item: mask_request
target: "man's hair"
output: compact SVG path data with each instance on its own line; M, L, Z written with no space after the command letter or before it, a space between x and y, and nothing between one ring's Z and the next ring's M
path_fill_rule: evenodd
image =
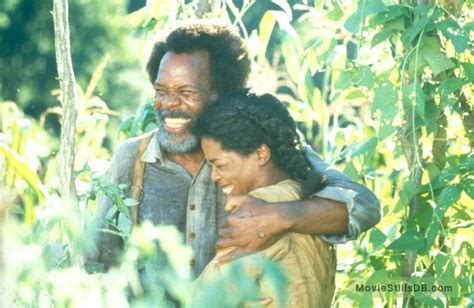
M155 43L146 67L151 82L154 83L157 77L159 66L163 57L167 52L180 53L187 53L199 50L208 51L211 76L214 88L218 95L225 95L245 86L250 70L250 61L248 53L243 41L239 35L232 27L211 21L199 21L178 27L172 31L164 38Z
M199 137L208 137L218 142L224 150L230 150L246 156L252 153L264 143L271 149L272 159L276 165L293 179L303 185L303 198L319 190L324 187L322 176L313 169L302 151L299 136L297 132L295 123L285 106L275 97L269 94L259 95L243 91L226 97L220 97L212 104L207 107L198 119L193 129L195 134Z

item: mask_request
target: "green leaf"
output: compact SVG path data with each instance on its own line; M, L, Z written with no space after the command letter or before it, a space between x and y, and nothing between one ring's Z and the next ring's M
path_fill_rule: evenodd
M385 242L387 238L385 234L378 229L379 228L374 227L371 231L370 234L369 241L372 245L372 252L376 251L382 247Z
M130 218L130 215L127 207L123 200L120 196L116 195L115 198L115 204L116 206L119 210L122 213L128 218Z
M434 266L437 278L452 279L455 277L454 274L454 269L453 262L450 256L445 255L445 254L441 252L436 255L434 262Z
M392 124L394 118L397 114L399 110L398 105L398 96L397 91L393 88L391 84L387 84L377 88L375 91L374 100L372 106L372 116L378 110L380 111L381 115L379 131L378 132L380 140L383 140L395 132L396 128Z
M452 68L456 65L445 55L442 52L438 51L430 50L423 54L423 56L429 65L432 70L434 75L436 76L440 73L444 71Z
M297 44L295 44L294 40L291 41L288 39L283 42L281 49L283 55L286 69L292 81L296 83L298 82L299 75L300 69L300 62L298 54Z
M409 230L401 235L401 236L389 245L388 248L392 250L397 252L410 251L416 251L421 248L425 245L425 240L423 234L417 231L413 230Z
M445 37L451 41L455 48L458 53L462 52L469 48L469 38L465 31L461 28L457 22L451 18L448 18L444 20L436 24L436 25L441 31Z
M358 6L357 11L348 18L344 24L344 27L350 32L354 34L359 33L361 25L367 16L388 10L384 4L381 0L372 0L370 1L362 1Z
M384 3L380 0L372 0L370 1L363 1L361 2L365 4L364 10L365 16L371 15L372 14L376 14L378 13L387 11L387 8Z
M312 75L316 74L318 70L322 68L322 65L319 64L317 60L317 55L313 48L311 48L307 50L306 55L306 60L310 70L311 75Z
M285 32L287 34L293 39L298 38L298 35L296 31L290 22L291 20L291 16L288 16L285 12L272 10L271 13L275 18L281 30Z
M356 150L352 152L351 157L355 157L366 153L373 153L378 143L378 138L373 136L363 142Z
M370 262L372 266L376 271L380 270L385 269L386 265L384 261L384 258L375 256L370 256Z
M440 110L436 103L433 99L430 99L425 101L425 109L424 113L425 125L428 136L434 132L438 127L438 125L437 121L440 114Z
M259 28L259 37L261 45L258 52L258 64L259 62L262 66L263 65L263 61L265 58L265 56L270 38L273 31L276 20L274 16L271 12L272 11L266 11L260 21Z
M388 21L395 19L397 17L404 15L404 11L402 7L399 5L392 5L388 7L387 6L387 10L377 14L371 19L370 24L373 27L384 24Z
M123 201L126 206L129 207L135 206L139 204L139 202L134 199L130 198L125 198Z
M410 226L418 226L424 229L426 229L432 224L433 220L433 209L428 203L424 203L419 206L410 222Z
M405 18L402 16L386 22L383 27L384 30L390 30L399 32L405 30Z
M342 147L346 144L346 142L344 134L342 131L338 131L335 136L335 142L337 146Z
M393 88L391 84L387 84L377 88L375 91L374 100L372 106L372 115L378 110L381 112L382 118L393 119L398 112L398 108L397 104L398 98L397 91Z
M370 67L366 66L361 66L357 71L354 81L357 85L361 86L365 86L368 88L372 88L374 84L374 76L372 72Z
M25 159L19 155L14 151L8 147L4 145L0 144L0 155L5 156L6 160L9 165L17 174L23 178L34 191L37 195L40 201L44 201L49 195L47 190L42 183L37 172L30 167Z
M425 111L425 96L423 91L419 83L413 83L403 88L403 102L405 107L410 111L413 107L413 103L415 106L415 111L417 115L424 119Z
M386 269L382 269L375 272L371 275L367 281L367 285L375 285L379 284L384 285L389 281L390 281L390 278Z
M359 11L357 11L349 17L344 24L344 28L348 31L354 34L358 33L360 31L360 27L364 17Z
M372 48L384 41L388 38L393 34L393 31L390 29L383 29L375 35L374 36L372 40L371 45Z
M444 71L452 68L456 65L440 50L442 50L441 46L437 39L433 37L424 36L421 41L419 47L418 52L414 51L410 58L410 63L409 70L411 74L416 74L416 76L420 76L423 72L424 67L428 65L431 69L435 76Z
M425 4L421 4L421 5L414 6L412 9L413 12L420 17L424 17L424 16L428 15L429 11L433 8L431 7L433 6Z
M345 89L350 86L353 80L353 76L352 72L348 71L345 71L341 73L335 83L334 88L337 89L341 89L341 90Z
M416 188L414 184L411 180L407 180L403 185L400 191L399 195L399 199L395 207L394 212L396 213L398 212L409 205L409 203L413 197L416 193Z
M435 211L441 219L446 211L451 205L455 203L459 196L461 191L459 187L453 186L449 186L444 188L436 200L436 206Z
M354 163L348 162L350 163L347 163L343 171L344 173L350 177L355 180L358 180L359 178L360 173L359 172L355 167L353 164Z
M344 18L344 13L338 3L335 3L334 5L334 9L330 11L327 15L327 18L330 20L335 21L339 21L343 16Z
M383 123L381 120L381 127L379 128L378 135L380 141L384 140L396 132L397 128L391 124L391 121L383 120Z
M455 65L441 50L441 46L437 39L432 37L424 37L420 43L419 56L422 57L425 62L429 65L433 72L435 76L442 72L446 70L454 67Z
M355 100L359 99L366 98L366 94L362 91L359 89L353 87L349 87L346 91L345 90L341 96L342 97L347 100Z
M439 87L440 93L442 99L447 97L448 95L457 91L461 89L464 84L466 84L466 80L465 80L458 78L451 78L453 79L449 79L442 82Z
M441 227L441 222L447 209L457 200L461 192L461 188L454 186L446 186L442 191L436 199L436 206L433 213L433 222L427 232L426 240L426 244L422 251L423 254L427 253L431 248L436 238Z
M402 42L405 47L405 48L409 48L410 44L426 25L430 22L430 18L426 17L415 22L413 26L410 27L402 34L401 39Z
M461 180L460 186L471 199L474 199L474 178L470 177L472 178L465 178Z
M472 259L474 259L474 249L472 245L468 242L464 241L461 245L459 249L458 255L460 251L461 252L463 251L461 250L466 250L467 255Z
M463 65L465 76L470 80L468 81L474 82L474 64L472 63L465 62L461 62L462 67Z

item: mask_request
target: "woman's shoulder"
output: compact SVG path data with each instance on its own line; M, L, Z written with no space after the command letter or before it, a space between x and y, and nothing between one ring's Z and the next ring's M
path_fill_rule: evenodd
M262 199L268 202L279 202L299 200L301 198L302 188L301 184L293 180L289 179L280 182L276 184L259 188L249 193L249 195L257 198Z

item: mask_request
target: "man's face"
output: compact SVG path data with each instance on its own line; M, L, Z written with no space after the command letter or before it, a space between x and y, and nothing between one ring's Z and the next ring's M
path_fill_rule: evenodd
M220 143L211 138L203 137L201 143L204 154L206 158L212 167L212 172L211 179L219 185L223 190L225 194L246 194L258 188L259 179L261 175L261 169L258 156L255 152L248 155L243 155L237 152L222 149Z
M189 127L196 119L205 107L210 101L212 90L210 77L209 60L208 52L202 51L193 51L195 52L176 54L171 52L167 52L161 61L156 80L154 85L155 89L155 105L157 118L160 128L157 135L160 144L167 153L184 153L191 152L199 148L199 139L190 133Z

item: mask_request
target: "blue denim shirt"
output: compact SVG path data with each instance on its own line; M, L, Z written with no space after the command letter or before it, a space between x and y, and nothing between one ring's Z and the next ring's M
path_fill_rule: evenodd
M194 257L191 263L194 274L199 275L215 254L215 244L218 238L218 228L224 222L226 215L224 211L225 197L219 186L211 181L211 166L204 161L195 177L178 164L167 159L160 147L158 140L154 136L140 159L145 162L145 168L142 197L139 210L139 221L149 220L156 224L167 224L176 226L185 236L186 242L194 249ZM314 167L326 177L327 187L314 195L342 202L347 206L349 217L348 233L340 235L329 234L319 235L326 241L332 243L342 243L356 238L359 234L375 225L380 219L380 205L373 193L364 186L359 184L340 172L329 167L309 146L305 146L304 151ZM142 136L128 140L122 144L113 155L109 171L109 176L112 183L131 185L135 158ZM99 221L111 214L112 201L104 196L99 202L96 218ZM99 247L100 251L106 247Z

